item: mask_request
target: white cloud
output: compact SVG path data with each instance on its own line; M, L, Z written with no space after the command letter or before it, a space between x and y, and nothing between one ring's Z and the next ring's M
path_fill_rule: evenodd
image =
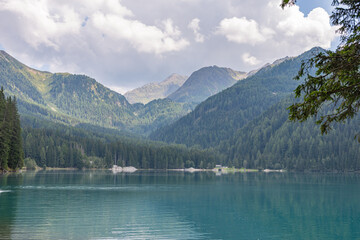
M140 52L160 54L167 52L182 50L184 48L189 44L187 40L180 38L181 32L174 26L172 20L168 19L163 21L164 31L154 26L148 26L138 21L125 19L114 14L106 14L98 12L92 16L91 21L98 33L102 32L104 35L104 39L109 38L112 40L125 40L131 44L136 49Z
M76 34L79 32L81 20L78 14L72 9L66 6L61 6L54 12L49 9L45 0L31 1L25 1L14 0L10 1L0 1L0 13L1 29L3 30L7 28L7 30L16 31L18 36L32 47L37 48L41 45L54 48L55 50L59 50L59 36ZM10 26L13 29L9 29Z
M255 20L251 19L249 20L245 17L240 18L235 17L231 18L226 18L221 21L217 31L217 34L223 35L230 41L242 44L242 43L247 44L255 45L258 43L264 42L271 37L274 33L270 28L264 27L260 28L258 24Z
M293 40L297 44L304 46L304 48L309 48L315 46L319 46L325 48L329 48L331 45L331 43L335 36L335 27L330 26L330 19L328 13L324 9L320 8L315 8L309 13L306 18L296 7L288 10L286 15L278 23L276 27L278 33L283 35L288 41Z
M68 41L85 42L93 41L98 43L106 41L104 45L111 51L122 49L117 45L123 45L128 43L139 52L153 53L158 55L163 53L182 50L189 44L187 40L181 37L181 33L170 19L165 20L162 27L147 25L133 18L134 14L117 0L94 0L90 1L80 0L74 3L71 1L63 1L60 3L54 0L4 0L0 2L0 21L3 22L0 30L4 30L10 26L16 27L17 35L34 48L38 48L41 45L58 50L68 45ZM117 40L122 42L116 44ZM9 24L7 27L3 25Z
M242 60L246 63L253 66L253 65L257 65L258 64L262 62L260 61L256 58L257 57L252 56L248 53L244 53L242 56Z
M260 12L256 20L243 17L224 18L220 22L216 33L225 36L228 41L256 46L266 44L270 51L283 51L291 47L294 52L299 53L317 45L324 48L329 48L335 36L335 27L330 25L330 19L328 14L323 8L314 8L306 17L300 10L298 6L288 7L284 9L279 8L279 0L272 0L257 10Z
M318 7L307 15L302 13L297 6L281 9L279 5L281 0L224 0L220 1L196 0L179 0L175 1L161 0L0 0L0 47L21 61L33 67L54 72L63 72L82 73L93 77L105 85L123 88L133 88L149 82L159 81L174 72L190 75L194 71L204 66L217 65L245 71L249 71L266 62L272 62L278 58L297 55L315 46L329 47L334 38L334 27L330 26L328 13ZM325 1L308 1L307 5L312 4L326 8ZM203 44L190 44L189 39L193 39ZM298 1L299 5L304 1Z
M195 41L200 43L204 42L204 35L203 35L199 33L200 29L199 22L200 24L200 20L197 18L195 18L189 23L188 28L192 30L195 36Z

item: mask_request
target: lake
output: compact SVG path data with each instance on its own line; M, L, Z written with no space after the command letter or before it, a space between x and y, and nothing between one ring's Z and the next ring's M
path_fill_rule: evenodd
M199 173L140 171L130 174L122 173L114 174L109 171L41 171L16 174L0 175L0 239L360 239L360 174L280 173L239 173L217 176L211 172L197 172Z

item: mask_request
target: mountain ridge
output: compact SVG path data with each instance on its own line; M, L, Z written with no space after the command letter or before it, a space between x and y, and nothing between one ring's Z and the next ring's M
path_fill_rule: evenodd
M132 90L125 93L124 95L128 101L132 104L137 103L141 103L146 104L152 101L152 100L166 98L180 87L181 87L188 77L173 73L161 82L155 82L146 84L143 86Z
M0 85L4 87L4 91L7 95L16 96L18 101L19 113L42 118L75 126L78 124L92 124L102 127L115 128L143 134L142 129L146 128L148 133L156 126L171 122L190 111L189 107L183 104L167 100L152 106L162 109L153 109L152 113L151 120L148 119L148 113L146 105L141 105L135 106L129 103L123 95L111 90L98 82L94 79L85 75L72 74L68 73L53 73L41 71L31 68L16 59L4 51L0 51ZM139 112L139 108L144 110Z
M229 68L224 68L213 65L215 66L204 67L192 73L190 76L180 88L167 97L177 102L188 102L199 103L203 101L207 98L221 91L237 82L237 81L245 78L248 75L244 72L235 71Z

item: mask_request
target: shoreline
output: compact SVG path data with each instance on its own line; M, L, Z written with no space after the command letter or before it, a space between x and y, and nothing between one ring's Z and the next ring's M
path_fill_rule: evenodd
M188 172L192 173L197 172L210 172L228 174L226 173L244 172L248 172L271 173L351 173L360 174L360 170L358 171L341 171L337 170L329 171L308 170L300 171L294 171L282 169L277 170L273 169L265 169L261 170L257 169L246 169L240 168L242 169L232 168L222 168L221 172L218 168L210 169L204 169L186 168L181 169L138 169L135 171L159 171L182 172ZM75 168L55 168L47 167L46 169L40 168L33 169L27 170L25 167L16 171L14 170L9 170L5 171L0 169L0 175L7 174L20 173L28 171L34 171L32 172L43 171L71 171L102 170L111 171L111 168L85 168L81 169Z

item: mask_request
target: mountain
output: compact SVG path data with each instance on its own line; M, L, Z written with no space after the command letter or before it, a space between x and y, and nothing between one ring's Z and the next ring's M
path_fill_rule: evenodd
M149 136L153 139L174 143L185 144L188 146L199 145L204 148L217 146L224 141L232 137L235 132L260 115L272 106L291 93L300 82L292 80L300 68L302 61L309 58L322 49L315 48L297 57L285 59L265 67L261 69L251 76L237 83L231 87L209 98L197 106L194 111L183 117L171 125L158 129Z
M241 72L235 71L229 68L222 68L215 66L210 67L205 67L191 74L191 75L181 87L173 93L167 97L177 102L199 103L211 96L231 86L239 80L246 77L246 72Z
M209 98L195 108L192 112L170 125L159 129L150 135L152 139L193 146L199 145L204 148L214 149L225 157L224 161L219 160L218 164L224 164L237 167L254 168L286 169L300 171L358 171L360 167L360 153L359 142L354 138L358 132L360 115L341 123L334 124L333 129L328 135L322 135L314 117L303 123L289 121L287 108L294 102L293 91L300 82L292 79L300 68L302 62L323 50L319 48L314 48L294 58L285 58L265 66L251 76L237 83L233 86ZM332 108L324 106L322 111L328 114L332 113Z
M18 100L20 113L26 113L32 115L38 115L73 124L84 122L98 124L102 126L107 126L122 127L128 121L133 118L133 111L132 107L122 95L110 90L97 82L93 79L84 75L75 75L67 73L53 73L39 71L31 68L21 63L2 50L0 53L0 83L4 88L6 94L16 96Z
M150 83L143 86L130 91L124 94L127 100L131 103L141 103L146 104L152 100L165 98L174 92L183 85L187 78L188 77L180 75L174 73L167 78L161 82L157 83Z
M124 96L105 87L94 79L84 75L77 75L66 73L54 73L40 71L33 69L18 61L4 51L0 51L0 86L3 86L5 94L9 96L16 96L19 108L19 113L43 118L72 125L89 124L104 127L120 129L134 132L144 134L143 129L147 129L148 132L153 130L157 126L161 126L169 123L188 113L191 109L188 105L181 103L176 103L170 100L163 100L159 101L155 104L145 105L141 104L136 106L129 103ZM151 118L148 116L151 105Z

